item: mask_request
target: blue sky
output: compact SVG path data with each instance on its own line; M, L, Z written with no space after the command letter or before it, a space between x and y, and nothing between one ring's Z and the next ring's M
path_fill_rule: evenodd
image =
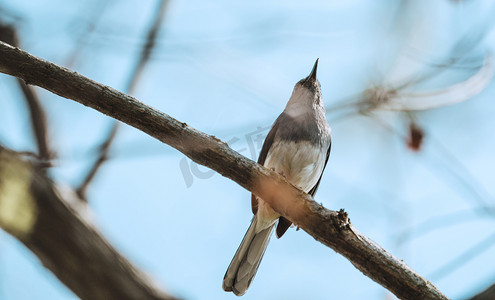
M495 45L494 35L487 18L493 10L490 1L415 1L397 13L400 1L253 1L238 4L230 1L171 1L155 49L133 95L140 100L200 130L230 142L233 149L254 160L259 135L263 135L284 107L296 82L308 74L316 58L320 58L318 75L327 107L344 99L357 100L358 94L373 84L391 86L432 69L449 58L453 45L464 36L472 37L487 28L479 45L464 54L469 60L460 67L448 68L435 78L408 89L409 93L441 89L471 77ZM494 86L490 84L479 95L459 104L412 114L427 135L419 153L406 148L407 115L396 112L374 112L371 117L353 114L340 119L335 111L328 112L333 138L332 153L315 200L334 210L345 208L355 227L428 278L450 298L461 299L495 283L494 251L495 241L492 237L478 254L439 277L435 273L472 247L493 235L495 218L479 212L479 201L495 205L493 179L495 140L493 136L495 106L493 102ZM117 249L174 295L190 299L234 299L234 295L221 291L222 277L251 220L250 194L233 182L189 161L181 153L128 126L123 125L111 150L112 159L101 170L88 193L95 224ZM119 1L5 0L0 3L0 19L17 25L23 50L69 68L119 90L124 89L157 1ZM303 232L291 230L281 239L271 241L254 282L243 299L384 299L389 293L357 270L344 258ZM77 186L113 120L79 104L37 89L49 116L51 142L59 155L51 175L63 186ZM0 299L77 299L18 242L0 230ZM25 107L13 78L0 75L0 143L17 150L34 150ZM100 16L94 31L84 35L98 12Z

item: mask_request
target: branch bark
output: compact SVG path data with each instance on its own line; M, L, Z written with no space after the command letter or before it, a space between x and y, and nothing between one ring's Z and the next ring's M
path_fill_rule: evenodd
M362 234L350 223L346 213L342 211L338 212L328 210L314 201L310 196L297 189L276 173L265 168L234 151L225 143L214 137L199 131L122 93L59 66L33 56L19 49L0 43L0 72L21 78L28 83L37 85L65 98L71 99L130 125L175 148L196 162L208 167L229 178L269 203L272 208L301 228L317 240L343 255L360 271L389 290L401 299L447 299L433 284L415 272L404 263Z
M469 299L467 300L491 300L495 299L495 284L493 284L485 290Z
M36 165L22 159L19 155L0 146L0 227L18 239L34 253L38 256L42 263L49 269L68 287L82 299L158 299L162 300L174 298L152 285L150 279L138 270L108 243L84 216L86 207L73 193L62 196L53 183ZM71 201L69 195L77 199ZM71 202L78 206L70 206Z

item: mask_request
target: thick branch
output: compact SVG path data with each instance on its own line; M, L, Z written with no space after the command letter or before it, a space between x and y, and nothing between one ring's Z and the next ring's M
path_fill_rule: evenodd
M469 299L470 300L490 300L495 299L495 284L493 285L492 285L485 290Z
M229 148L227 144L213 137L199 131L122 93L61 67L35 57L19 49L0 43L0 71L23 79L31 84L35 84L66 98L74 100L130 125L171 146L183 153L196 162L206 166L233 180L243 187L265 200L275 210L311 235L317 240L330 247L350 260L352 264L366 275L394 293L398 297L404 299L447 299L437 288L406 265L356 230L349 222L344 212L337 213L326 209L312 200L310 196L297 189L276 173L266 169Z
M42 263L49 269L66 285L82 299L174 299L150 283L150 280L114 249L84 217L86 206L79 201L71 201L78 205L73 207L69 205L74 194L61 195L55 188L52 182L38 169L32 164L23 160L16 154L0 147L0 227L16 237L38 256Z

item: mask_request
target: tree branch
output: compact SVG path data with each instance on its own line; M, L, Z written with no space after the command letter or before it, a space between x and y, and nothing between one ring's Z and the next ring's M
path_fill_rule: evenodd
M467 300L491 300L495 299L495 284L493 284L485 290L469 299Z
M297 189L276 173L265 168L234 151L225 143L144 104L129 96L66 69L33 56L19 49L0 43L0 71L23 79L28 83L38 85L63 97L74 100L130 125L175 148L196 162L206 166L233 180L246 189L268 202L272 208L308 233L316 239L349 259L353 265L366 275L383 286L402 299L447 299L433 284L416 273L403 262L357 231L350 223L345 212L336 212L328 210L314 201L309 195Z
M45 112L37 95L33 87L29 86L22 80L18 79L18 84L22 91L29 110L31 123L31 127L36 143L38 150L37 152L41 160L40 166L45 167L50 166L53 153L50 148L48 134L48 127ZM7 43L15 47L19 47L19 41L16 30L13 26L0 23L0 41Z
M23 243L38 256L42 263L49 269L68 287L82 299L175 299L152 285L149 279L120 254L103 238L87 219L87 208L73 193L61 193L39 168L34 164L21 159L19 155L0 146L0 226Z
M97 159L94 163L90 168L88 172L84 177L84 179L80 185L76 190L78 197L84 202L88 202L87 199L86 192L88 187L96 175L101 166L108 160L109 156L109 150L111 145L114 140L117 133L119 123L115 122L112 127L102 144L98 148L98 155Z
M30 115L32 131L35 137L39 155L42 160L41 163L42 166L50 166L52 162L50 162L53 157L53 153L50 148L49 144L48 131L48 127L46 119L46 115L44 110L38 97L33 87L29 86L23 81L19 79L18 83L24 95L25 100L28 105Z

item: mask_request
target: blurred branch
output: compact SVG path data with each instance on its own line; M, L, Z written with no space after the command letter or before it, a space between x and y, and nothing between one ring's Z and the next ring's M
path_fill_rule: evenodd
M478 72L465 81L455 84L440 90L428 92L407 94L401 92L391 96L385 101L379 102L377 108L385 110L405 110L409 111L426 110L451 105L465 101L475 96L485 89L492 80L495 70L493 59L490 53L486 55L484 63Z
M471 300L491 300L495 299L495 284L494 284L488 288L480 293L476 295L471 298L468 299Z
M28 105L30 114L32 131L33 131L36 142L38 149L38 153L42 163L47 166L52 158L54 153L50 149L48 140L48 135L47 122L46 115L43 108L33 87L29 86L22 80L18 80L18 83L23 92L25 99Z
M451 274L451 273L465 264L472 259L476 257L480 254L486 251L495 244L495 232L489 236L468 249L449 262L432 273L429 277L436 279L440 279L447 275Z
M156 38L158 34L160 28L163 21L167 6L169 1L167 0L158 0L158 6L154 17L148 30L145 43L141 50L140 56L129 77L125 90L127 94L133 94L137 83L144 68L146 64L149 60L151 54L156 44Z
M108 155L110 146L115 137L118 128L117 123L115 123L106 138L104 142L100 145L98 158L95 163L91 167L82 184L77 188L76 192L81 200L87 202L86 192L89 185L94 178L97 172L104 162L108 161Z
M0 72L19 77L32 84L38 85L63 97L74 100L130 125L175 148L196 162L214 170L262 198L276 211L322 243L346 257L357 268L366 275L383 286L402 299L447 299L433 284L415 272L402 261L389 253L377 244L362 234L350 223L346 213L342 211L338 212L328 210L316 202L307 194L297 189L278 174L265 168L234 151L225 143L142 103L131 97L52 63L37 58L19 49L0 42Z
M396 234L394 234L396 240L397 239L399 244L410 242L431 232L465 222L469 222L478 220L484 217L493 218L495 217L495 212L493 208L481 207L476 207L474 208L461 210L441 215L436 215L422 221L417 224L401 230Z
M75 194L59 190L50 179L33 164L25 160L18 154L0 146L0 227L18 239L36 255L46 267L50 270L81 299L175 299L153 285L150 279L137 269L108 243L94 227L88 219L87 207L76 198Z
M142 48L139 58L130 75L125 90L127 94L133 94L138 81L146 64L149 60L151 52L156 44L156 38L160 27L162 23L168 2L168 0L158 0L158 8L147 33L146 43ZM78 195L85 201L87 201L86 194L87 188L99 169L108 159L108 154L111 145L115 139L120 123L115 121L109 134L103 143L100 145L98 158L90 169L88 173L84 178L83 182L77 190Z
M439 69L429 71L424 74L415 80L409 80L397 86L397 89L400 90L408 86L414 86L438 76L444 71L458 63L466 60L466 56L479 46L489 33L491 31L494 22L493 13L495 13L495 5L492 4L484 11L484 15L480 15L476 22L471 25L471 29L464 33L458 41L451 47L446 59L439 64L435 63Z
M91 37L91 34L94 32L108 7L111 1L107 0L100 0L97 4L93 3L90 3L90 11L91 15L89 17L85 22L85 28L77 35L76 39L73 44L74 49L67 59L65 59L66 63L63 65L70 67L74 65L77 62L78 58L83 51L88 41Z
M38 155L41 162L40 166L46 167L50 165L49 162L53 156L49 146L48 129L45 112L37 95L33 87L29 86L21 79L16 79L22 91L29 109L31 124L31 128L36 141ZM0 23L0 40L9 44L15 47L19 47L19 41L14 27Z

